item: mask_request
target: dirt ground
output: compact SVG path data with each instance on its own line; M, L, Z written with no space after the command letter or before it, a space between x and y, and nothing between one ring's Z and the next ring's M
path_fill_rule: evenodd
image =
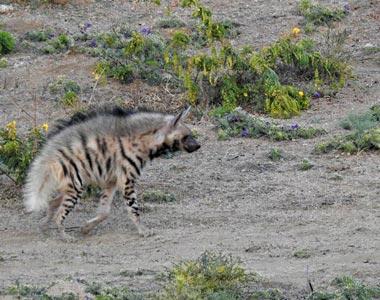
M294 299L306 294L306 284L308 277L317 290L330 284L336 276L349 275L371 284L378 284L380 276L380 156L376 153L345 156L336 153L320 156L312 154L314 144L343 132L338 123L350 113L365 111L374 103L380 101L380 67L378 58L365 53L366 46L380 46L380 2L366 0L332 1L314 1L341 8L347 2L350 6L350 16L335 26L352 30L347 45L355 78L333 98L314 99L311 109L287 122L325 128L329 134L316 139L285 142L236 138L226 141L218 141L213 125L207 120L194 122L193 126L200 134L201 150L191 154L182 154L171 159L158 159L146 168L138 187L140 193L157 190L174 194L177 201L165 204L143 203L145 223L156 233L153 237L141 238L128 218L121 202L116 200L111 217L90 235L83 238L79 236L79 226L95 214L95 202L88 201L81 203L66 223L72 235L80 237L78 243L68 244L59 240L56 228L51 228L46 236L37 230L43 214L24 215L20 193L5 177L1 177L0 212L0 290L16 282L41 286L52 286L53 290L81 289L81 280L92 282L106 282L113 286L127 286L140 291L153 291L157 289L155 276L179 260L195 259L206 250L231 254L235 257L240 257L246 270L258 272L269 285L278 288ZM68 113L63 106L52 102L41 91L62 74L82 85L82 99L92 95L100 104L117 100L134 104L140 101L147 103L152 95L141 95L135 85L122 85L112 81L93 90L95 80L90 72L97 59L81 54L39 55L20 49L7 57L10 67L0 69L0 126L15 119L21 127L28 128L31 124L23 109L32 113L36 97L39 122L50 122ZM51 27L64 32L77 32L80 24L91 23L96 31L108 31L115 24L130 23L153 28L157 18L165 17L166 7L147 9L144 5L121 1L100 1L82 0L73 5L33 8L15 5L13 12L0 15L0 23L5 24L5 29L20 36L33 29ZM205 1L217 18L234 20L241 24L235 44L254 44L259 48L275 41L282 32L288 32L302 20L296 13L298 1L267 0L227 1ZM283 149L286 159L275 162L267 158L271 148ZM313 162L314 167L306 171L299 170L298 166L305 158ZM311 254L306 259L294 255L298 250ZM173 6L173 13L184 16L186 12Z

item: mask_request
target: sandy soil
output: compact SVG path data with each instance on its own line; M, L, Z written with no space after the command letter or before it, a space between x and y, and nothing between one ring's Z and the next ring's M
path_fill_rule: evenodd
M192 154L182 154L171 159L156 159L145 171L139 184L140 193L157 190L175 194L177 201L165 204L143 203L144 211L143 217L149 227L156 233L153 237L141 238L128 218L121 202L116 200L111 217L90 235L73 244L62 243L53 227L45 236L37 228L44 214L24 215L20 194L5 177L1 179L0 212L0 288L5 288L18 280L22 283L43 286L53 285L58 290L82 288L80 281L105 282L118 286L125 285L140 291L154 291L157 287L153 278L174 262L196 258L205 250L228 253L241 258L245 269L259 273L269 283L295 298L306 296L306 282L309 277L316 289L329 285L332 279L340 275L351 275L370 284L377 284L380 277L380 213L379 206L380 158L378 153L344 156L335 153L321 156L312 154L314 144L342 132L338 122L353 112L366 111L375 102L380 100L380 67L374 56L365 54L363 49L369 44L379 47L380 13L380 1L350 0L350 16L335 26L352 30L347 46L351 53L353 70L357 77L333 99L324 98L313 101L312 109L287 122L326 128L328 135L312 140L297 140L289 142L271 142L267 140L232 139L228 141L217 141L213 126L208 121L196 122L193 126L200 134L201 150ZM94 80L90 72L96 59L84 55L68 54L41 56L18 49L14 54L7 56L10 66L0 70L0 126L15 119L22 126L29 127L31 123L22 110L33 111L33 99L37 97L38 119L42 122L48 122L68 114L62 106L49 100L41 91L61 74L82 85L82 99L93 93ZM93 1L87 0L74 5L33 8L15 6L14 12L0 16L6 29L21 36L32 29L52 27L63 32L78 32L78 24L93 23L93 30L106 31L116 24L127 22L147 27L154 26L156 19L165 15L165 7L154 9L154 18L146 7L121 1ZM233 42L237 45L248 43L260 47L276 40L281 33L297 26L301 19L296 12L298 1L253 0L252 1L207 1L216 17L232 19L240 23L241 35ZM104 86L98 86L93 99L102 103L120 99L125 102L148 101L150 95L139 95L136 87L110 82ZM95 214L94 201L84 201L67 220L66 225L73 235L79 236L79 226ZM286 158L275 163L267 157L271 148L281 148ZM310 170L302 171L297 168L304 158L311 160L315 166ZM343 6L344 1L318 1L322 4ZM296 258L294 253L301 250L311 255L307 258ZM178 8L173 8L174 13L182 16L187 13Z

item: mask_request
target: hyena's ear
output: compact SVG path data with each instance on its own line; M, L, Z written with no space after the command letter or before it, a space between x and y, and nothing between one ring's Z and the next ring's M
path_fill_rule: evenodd
M171 123L171 127L176 127L180 120L183 120L186 116L190 110L191 108L191 106L189 106L189 107L185 109L175 117Z

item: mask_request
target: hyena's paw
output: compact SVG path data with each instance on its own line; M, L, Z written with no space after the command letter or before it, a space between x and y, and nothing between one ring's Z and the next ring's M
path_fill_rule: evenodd
M61 237L64 242L69 243L73 243L78 241L77 238L74 237L66 233L61 233Z
M49 228L49 223L45 221L46 222L44 222L41 224L39 226L40 231L45 234Z
M83 235L85 235L89 234L89 233L95 226L90 222L86 223L86 224L82 226L80 230Z
M151 230L144 227L145 228L138 228L138 233L140 237L150 237L156 234Z

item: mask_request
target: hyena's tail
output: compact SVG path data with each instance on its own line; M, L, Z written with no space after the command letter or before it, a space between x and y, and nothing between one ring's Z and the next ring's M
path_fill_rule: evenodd
M38 157L32 164L27 176L26 182L24 190L24 203L26 207L26 212L38 211L46 207L47 207L50 198L56 189L56 182L55 177L52 173L51 166L48 162L41 157Z

